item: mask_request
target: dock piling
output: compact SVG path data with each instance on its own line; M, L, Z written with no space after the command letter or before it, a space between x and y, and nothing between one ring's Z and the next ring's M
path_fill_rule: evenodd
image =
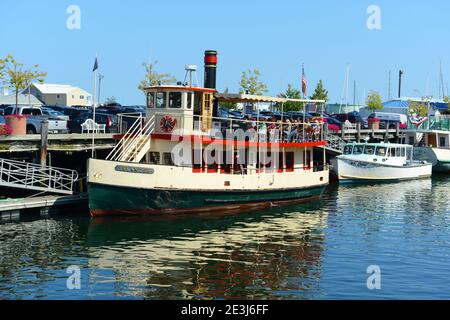
M47 159L48 139L48 123L47 119L42 121L41 132L41 136L40 155L40 163L43 168L47 165Z

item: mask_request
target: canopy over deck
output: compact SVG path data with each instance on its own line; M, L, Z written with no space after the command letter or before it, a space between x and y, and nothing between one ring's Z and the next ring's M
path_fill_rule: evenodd
M215 96L219 101L226 102L243 103L247 102L252 103L256 103L260 102L263 103L284 103L288 102L309 103L325 103L325 101L323 100L296 99L285 98L279 97L275 97L255 95L245 94L234 94L216 93Z

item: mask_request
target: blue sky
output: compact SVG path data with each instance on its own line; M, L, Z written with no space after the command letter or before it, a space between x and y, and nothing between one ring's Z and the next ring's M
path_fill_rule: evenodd
M82 0L60 1L29 1L17 0L2 4L0 12L0 57L10 53L27 65L38 63L41 69L48 72L46 82L71 84L92 91L92 67L96 53L99 59L100 70L104 75L101 92L102 100L113 95L123 104L144 104L144 97L136 88L145 73L141 62L158 59L157 71L171 73L182 81L184 77L184 66L189 63L199 65L198 79L203 82L203 53L207 48L219 51L218 90L237 91L241 72L249 68L259 68L272 96L286 90L288 82L300 88L301 66L304 62L308 81L308 94L312 92L318 80L322 79L332 102L340 102L342 94L346 67L350 68L349 102L353 101L353 80L357 85L357 96L360 101L365 91L376 90L386 99L388 72L392 70L392 95L397 96L399 68L405 70L402 96L439 95L439 64L442 59L445 87L446 91L450 75L450 42L447 35L450 30L450 2L446 0L410 1L361 0L269 1L179 1L175 0L157 1L86 1ZM66 26L67 6L78 5L81 11L81 30L69 30ZM369 30L366 26L368 6L374 4L381 8L381 30Z

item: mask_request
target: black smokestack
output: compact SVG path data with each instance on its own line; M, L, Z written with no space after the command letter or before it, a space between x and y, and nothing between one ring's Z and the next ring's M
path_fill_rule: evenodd
M208 50L206 51L205 52L205 56L204 60L205 66L204 83L204 87L207 88L216 89L216 78L217 60L218 62L217 55L217 51L212 50Z

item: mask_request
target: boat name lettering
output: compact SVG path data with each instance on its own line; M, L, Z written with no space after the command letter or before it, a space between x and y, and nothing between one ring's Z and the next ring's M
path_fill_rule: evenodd
M154 173L154 169L150 168L135 167L129 166L117 165L115 168L116 171L132 173L148 174L152 174Z

